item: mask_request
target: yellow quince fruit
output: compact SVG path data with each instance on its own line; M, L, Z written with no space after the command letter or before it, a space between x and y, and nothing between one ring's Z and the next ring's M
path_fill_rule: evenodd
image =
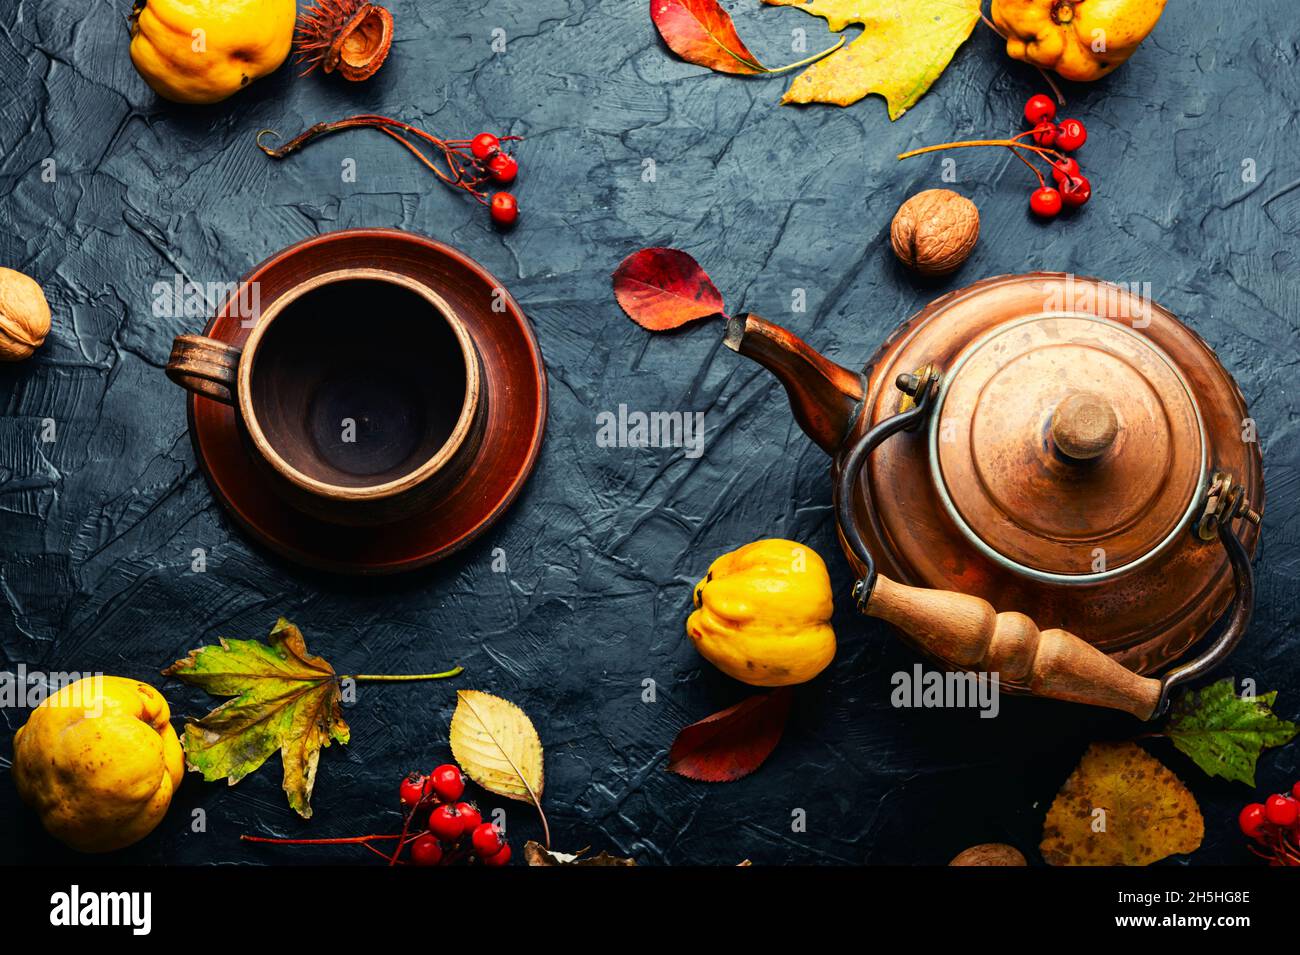
M716 559L694 590L694 610L685 626L699 653L730 677L755 686L774 687L803 683L818 675L834 658L836 643L830 620L833 609L832 591L826 565L818 554L807 546L781 538L754 542Z
M73 682L42 702L15 736L12 773L22 800L35 809L48 832L67 845L82 852L105 852L128 846L148 835L163 818L184 772L183 752L170 720L170 707L159 691L142 681L103 675Z
M1128 59L1155 26L1167 0L992 0L991 17L1006 39L1006 50L1010 57L1057 73L1069 81L1092 81L1106 75Z
M209 104L224 100L252 82L278 69L290 53L297 16L296 0L138 0L130 20L130 53L133 64L152 89L164 98L180 103Z

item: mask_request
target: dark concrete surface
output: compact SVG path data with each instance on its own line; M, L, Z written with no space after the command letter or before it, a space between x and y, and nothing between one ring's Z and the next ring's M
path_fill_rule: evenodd
M311 822L297 820L281 794L278 758L233 789L189 776L155 835L103 862L367 862L360 849L277 851L240 844L239 833L321 836L397 829L396 786L406 770L444 761L455 687L482 688L518 702L532 717L546 749L546 800L556 847L608 849L650 863L940 863L974 842L1010 841L1034 857L1045 810L1089 741L1133 735L1129 718L1039 700L1005 699L1001 717L890 708L890 676L916 660L883 626L850 614L847 569L833 538L827 459L796 429L776 380L722 348L716 324L653 340L621 316L609 291L609 272L628 251L657 243L687 248L707 267L733 310L748 308L787 325L845 364L862 362L896 323L944 291L984 276L1042 268L1142 283L1211 343L1242 386L1259 426L1268 483L1254 627L1226 671L1280 691L1279 712L1300 717L1300 398L1297 394L1300 53L1292 0L1176 0L1134 59L1105 82L1069 89L1070 108L1092 131L1082 157L1096 196L1081 216L1043 226L1029 218L1027 171L997 151L956 153L958 188L981 206L984 230L972 259L949 281L920 285L900 269L887 248L888 221L904 197L941 183L939 158L895 162L899 150L950 138L1018 130L1020 104L1042 84L981 26L929 94L893 125L874 96L849 108L778 106L785 80L720 77L672 58L652 31L644 0L391 0L398 38L387 66L364 86L283 70L215 108L180 108L155 99L127 59L128 2L0 0L0 261L41 281L55 311L53 335L36 359L0 370L0 658L38 670L100 670L161 683L178 715L206 712L206 694L158 677L160 667L218 636L263 637L282 613L341 671L404 672L466 666L457 683L366 687L347 712L353 742L322 754ZM201 282L233 280L275 250L309 235L352 226L396 226L457 245L503 279L534 322L549 368L552 403L546 445L534 476L513 509L476 545L434 569L380 583L328 578L295 569L250 544L214 502L190 452L182 394L162 374L174 334L201 329L204 317L154 318L151 288L180 274ZM741 698L746 691L700 660L682 631L693 583L717 554L762 535L806 540L828 559L838 591L840 654L827 674L799 690L787 738L756 776L725 786L695 784L665 772L666 751L679 728ZM258 129L289 131L356 111L384 111L448 135L500 129L520 135L522 225L508 236L494 233L482 208L440 186L392 141L366 130L331 139L280 165L253 148ZM706 450L598 448L596 416L619 407L705 412ZM1232 822L1249 788L1208 778L1158 739L1149 747L1190 785L1208 819L1205 844L1189 863L1252 862ZM19 806L7 770L23 710L6 709L0 751L0 862L69 859ZM811 50L830 41L822 20L748 0L728 4L757 55L780 63L794 28L807 29ZM1296 744L1261 760L1260 788L1278 790L1300 776ZM540 832L528 806L507 804L515 844ZM357 160L358 182L340 182L343 159ZM207 572L190 572L193 549L207 551ZM806 810L807 832L790 831L794 810ZM657 681L657 702L642 703L644 680ZM807 311L791 312L795 289L806 289ZM493 549L504 551L508 572L492 572ZM490 49L495 28L505 30L507 52ZM57 440L41 442L43 420L55 421ZM45 159L55 159L56 183L41 180Z

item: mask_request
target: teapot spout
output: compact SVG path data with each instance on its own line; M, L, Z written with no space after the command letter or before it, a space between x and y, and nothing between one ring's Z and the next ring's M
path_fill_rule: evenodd
M863 402L864 386L862 376L826 359L795 335L753 314L741 314L729 319L724 344L733 350L760 363L774 373L786 389L795 418L804 432L829 455L835 455L850 431Z

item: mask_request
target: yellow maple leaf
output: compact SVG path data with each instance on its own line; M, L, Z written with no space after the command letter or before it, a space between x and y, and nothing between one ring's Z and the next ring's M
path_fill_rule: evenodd
M1091 745L1057 796L1047 816L1040 848L1045 861L1052 865L1069 866L1112 865L1148 865L1174 854L1190 853L1200 847L1204 836L1204 820L1193 796L1170 770L1136 744L1105 742Z
M852 23L864 25L864 33L846 47L815 64L796 77L782 99L782 103L824 103L847 106L873 92L885 98L891 120L898 119L926 93L973 30L980 14L980 0L783 0L763 0L770 5L797 7L806 13L826 19L831 30L839 33Z

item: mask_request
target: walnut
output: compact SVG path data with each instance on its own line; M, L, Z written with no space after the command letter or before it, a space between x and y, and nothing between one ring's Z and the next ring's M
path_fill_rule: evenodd
M923 276L940 276L949 274L959 268L969 256L977 241L979 232L979 212L974 202L950 190L933 189L920 192L903 203L894 217L891 227L891 245L900 261Z
M0 267L0 361L18 361L28 357L43 344L51 325L51 311L41 287L29 277L11 269Z
M1027 861L1021 852L1010 845L995 843L975 845L962 852L950 862L948 866L1010 866L1015 867L1027 865Z

